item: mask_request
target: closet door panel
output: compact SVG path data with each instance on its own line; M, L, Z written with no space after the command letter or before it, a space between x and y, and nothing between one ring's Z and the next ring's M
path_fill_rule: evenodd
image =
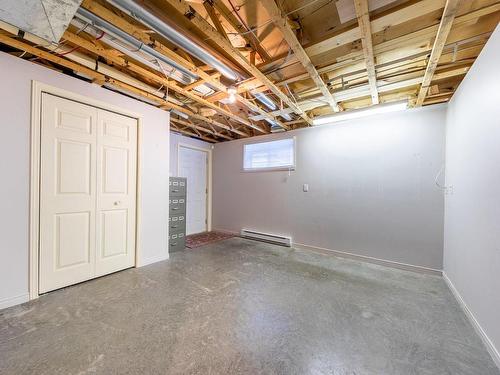
M136 199L137 120L111 112L100 110L98 114L97 168L98 172L97 179L97 228L96 275L99 276L131 267L135 264L135 233Z
M95 266L96 162L97 132L97 109L83 104L47 94L42 94L40 167L41 168L40 203L39 293L42 293L86 280L95 276Z

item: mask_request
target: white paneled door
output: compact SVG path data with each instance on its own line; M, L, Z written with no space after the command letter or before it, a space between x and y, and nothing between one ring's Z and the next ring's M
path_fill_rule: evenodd
M187 201L186 210L186 235L208 231L207 230L207 176L208 152L184 146L179 146L179 169L178 173L179 177L187 177L187 192L186 197Z
M135 254L136 179L137 120L121 115L48 94L42 94L41 130L40 239L39 262L39 292L42 293L134 266Z

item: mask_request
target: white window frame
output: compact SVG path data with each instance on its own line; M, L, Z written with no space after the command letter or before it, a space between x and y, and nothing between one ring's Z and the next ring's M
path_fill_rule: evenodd
M291 137L287 137L257 142L244 143L242 150L242 172L256 172L277 171L296 171L296 163L297 159L296 155L297 145L297 140L295 136ZM293 166L280 166L274 167L252 168L245 168L245 148L247 145L267 143L284 140L291 139L293 140Z

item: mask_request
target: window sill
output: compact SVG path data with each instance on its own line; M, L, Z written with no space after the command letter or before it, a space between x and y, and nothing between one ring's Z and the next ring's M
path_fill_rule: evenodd
M261 168L247 169L243 168L242 171L243 172L264 172L283 171L287 172L290 171L295 171L295 167L271 167L267 168Z

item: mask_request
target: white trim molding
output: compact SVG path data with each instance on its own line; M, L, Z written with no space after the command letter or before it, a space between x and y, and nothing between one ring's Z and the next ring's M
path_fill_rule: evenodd
M143 267L151 264L169 259L169 254L167 253L168 254L163 254L159 256L153 257L148 258L139 260L137 264L137 267Z
M393 261L372 257L357 254L350 252L341 251L308 245L297 243L293 243L292 246L299 249L311 251L326 255L330 255L357 260L365 262L384 266L402 270L438 276L442 276L442 270L431 268L415 265Z
M131 112L119 107L66 90L33 80L31 94L31 108L30 179L29 230L29 301L39 297L39 214L40 203L39 201L40 185L40 150L41 104L42 94L46 93L82 103L137 119L137 176L136 205L136 246L135 267L139 267L139 263L147 263L142 260L142 253L140 245L141 233L141 159L142 115L137 113ZM22 300L21 296L12 298Z
M318 253L327 256L336 256L342 258L346 258L379 265L402 270L437 276L442 276L443 272L442 270L398 262L356 254L349 252L342 251L325 248L309 245L297 243L292 243L291 248ZM216 231L227 233L240 237L240 233L229 230L216 228Z
M29 293L25 293L20 295L12 297L5 298L0 300L0 310L6 308L24 303L29 301L30 297Z
M443 272L443 278L445 282L457 301L483 342L491 356L497 367L500 369L500 353L494 344L480 324L469 307L467 305L465 301L445 272Z

